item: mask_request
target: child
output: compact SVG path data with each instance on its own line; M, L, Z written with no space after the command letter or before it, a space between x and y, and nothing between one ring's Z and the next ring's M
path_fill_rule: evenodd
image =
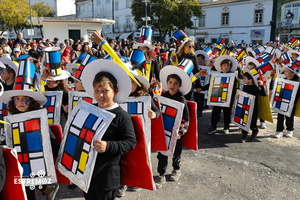
M6 58L1 58L0 61L1 62L5 65L5 67L1 75L1 82L3 82L4 91L11 90L13 89L13 86L14 84L17 71L17 67L13 62Z
M266 96L265 90L263 84L261 80L255 80L255 79L251 73L257 71L254 69L250 71L246 70L247 72L244 73L243 82L245 84L243 88L243 91L247 93L255 96L254 108L253 111L250 128L252 130L252 134L250 138L247 140L248 131L242 130L242 135L243 133L242 140L243 143L247 141L249 142L254 140L259 132L257 127L258 107L258 95Z
M276 132L274 136L275 138L279 138L283 136L284 124L284 118L286 121L286 126L287 132L285 136L287 137L291 137L293 136L294 124L294 118L296 106L296 104L299 98L300 94L300 88L298 88L293 109L290 117L288 117L278 113L277 121ZM299 76L287 67L284 72L285 78L286 79L293 81L299 81Z
M223 130L225 134L229 134L229 127L231 116L231 108L236 91L237 83L236 79L235 81L232 90L233 90L230 103L230 107L227 107L213 106L211 118L211 125L207 132L209 135L217 132L217 124L219 120L221 112L223 109L224 121L224 128ZM234 73L236 70L238 65L237 60L230 56L224 55L219 57L218 58L215 63L215 66L218 71L222 73Z
M180 165L182 149L182 139L188 128L189 124L189 112L186 101L183 95L180 90L180 89L182 85L182 79L176 74L171 74L169 75L168 75L166 80L167 86L167 88L165 88L166 92L162 94L162 96L181 102L185 104L181 123L178 133L177 140L173 157L173 161L172 163L173 169L172 173L170 177L170 181L178 181L181 175L180 169ZM168 161L168 157L159 152L157 156L158 160L158 165L157 169L159 174L159 177L155 180L157 190L158 189L162 187L162 186L166 181L165 174L167 167ZM162 77L160 81L163 81ZM189 92L189 88L187 92Z
M81 79L84 87L89 95L94 96L94 98L97 102L97 106L115 114L115 117L101 139L95 140L94 145L95 150L98 152L88 192L83 194L86 200L109 200L114 199L115 192L120 186L121 175L120 172L120 165L121 155L124 154L134 148L136 144L134 129L130 115L121 108L118 104L125 100L128 96L131 88L127 88L130 83L130 79L123 69L117 64L109 60L96 60L87 65L83 71Z

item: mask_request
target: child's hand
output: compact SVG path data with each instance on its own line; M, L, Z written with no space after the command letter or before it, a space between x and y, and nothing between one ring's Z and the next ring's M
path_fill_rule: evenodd
M196 73L197 78L198 77L202 77L207 75L207 73L206 69L201 69L200 71Z
M258 80L258 84L259 86L263 85L263 81L262 80Z
M101 37L99 33L95 31L95 33L94 31L91 37L91 40L97 44L99 44L105 40L105 39Z
M151 119L155 119L156 117L156 113L150 109L148 109L148 117Z
M49 76L51 76L52 75L50 69L51 68L45 67L42 73L42 79L47 80Z
M181 135L179 134L177 134L177 139L180 139L181 137Z
M100 153L104 153L106 151L107 143L106 141L98 140L97 139L94 143L94 147L96 151Z

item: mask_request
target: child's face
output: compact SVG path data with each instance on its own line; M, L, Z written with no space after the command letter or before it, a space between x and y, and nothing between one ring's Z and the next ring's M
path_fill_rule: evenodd
M176 94L179 90L179 89L181 86L181 85L178 81L178 80L174 78L170 78L167 82L167 85L169 93L172 95Z
M112 106L115 104L114 100L113 100L116 93L113 90L107 81L105 82L96 83L94 87L94 95L95 99L100 107L103 108L107 108Z
M197 56L198 65L205 66L206 65L205 62L206 64L205 60L205 58L204 60L201 56Z
M26 112L28 110L30 103L30 98L26 96L17 96L13 97L14 104L18 111L22 112Z
M247 67L250 71L251 70L255 68L255 65L248 64Z
M287 68L285 68L284 74L287 79L292 80L294 77L295 73L290 70Z
M245 75L243 78L243 83L248 85L252 85L253 83L252 79L248 79Z
M2 80L6 82L6 81L10 79L10 76L6 69L4 69L1 75Z
M222 73L229 73L231 69L231 68L230 64L226 63L224 63L221 65L221 69Z
M81 81L75 79L74 82L74 84L76 91L81 91L85 90Z
M300 56L298 54L294 53L291 54L291 59L294 60L295 60Z
M47 79L46 84L49 88L54 88L58 86L59 82L59 80L56 81L48 80Z

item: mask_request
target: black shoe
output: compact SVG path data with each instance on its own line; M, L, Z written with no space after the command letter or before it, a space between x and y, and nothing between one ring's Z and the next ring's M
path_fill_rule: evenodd
M209 135L213 134L217 132L216 128L212 127L210 127L207 131L208 136Z
M257 135L257 133L252 133L252 135L250 137L247 141L248 142L250 142L256 139Z
M73 189L77 188L77 185L73 184L69 185L68 184L68 189Z
M243 135L241 139L241 142L244 143L247 141L247 135Z

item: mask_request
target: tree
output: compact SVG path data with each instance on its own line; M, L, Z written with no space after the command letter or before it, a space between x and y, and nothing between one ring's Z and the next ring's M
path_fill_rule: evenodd
M55 13L55 11L51 9L50 5L44 3L46 2L43 1L38 2L40 3L36 3L32 5L32 9L37 15L37 17L54 17ZM35 27L39 28L41 33L41 36L44 37L43 34L43 33L42 29L43 25L35 25Z
M29 5L27 0L20 0L16 1L6 0L1 0L0 7L1 12L0 13L0 27L1 31L0 36L1 34L2 36L5 31L11 31L16 27L20 26L20 24L26 24L26 19L30 14Z
M160 40L164 39L168 32L176 30L183 30L187 28L193 28L193 21L190 19L194 16L199 17L202 15L201 11L201 7L200 3L196 0L151 0L149 4L151 12L147 12L147 16L151 17L151 25L155 27L158 31L160 35ZM142 21L142 17L145 17L145 9L140 9L145 7L145 3L141 2L144 0L133 0L131 8L132 10L132 14L137 25L139 27L143 26L144 22Z

